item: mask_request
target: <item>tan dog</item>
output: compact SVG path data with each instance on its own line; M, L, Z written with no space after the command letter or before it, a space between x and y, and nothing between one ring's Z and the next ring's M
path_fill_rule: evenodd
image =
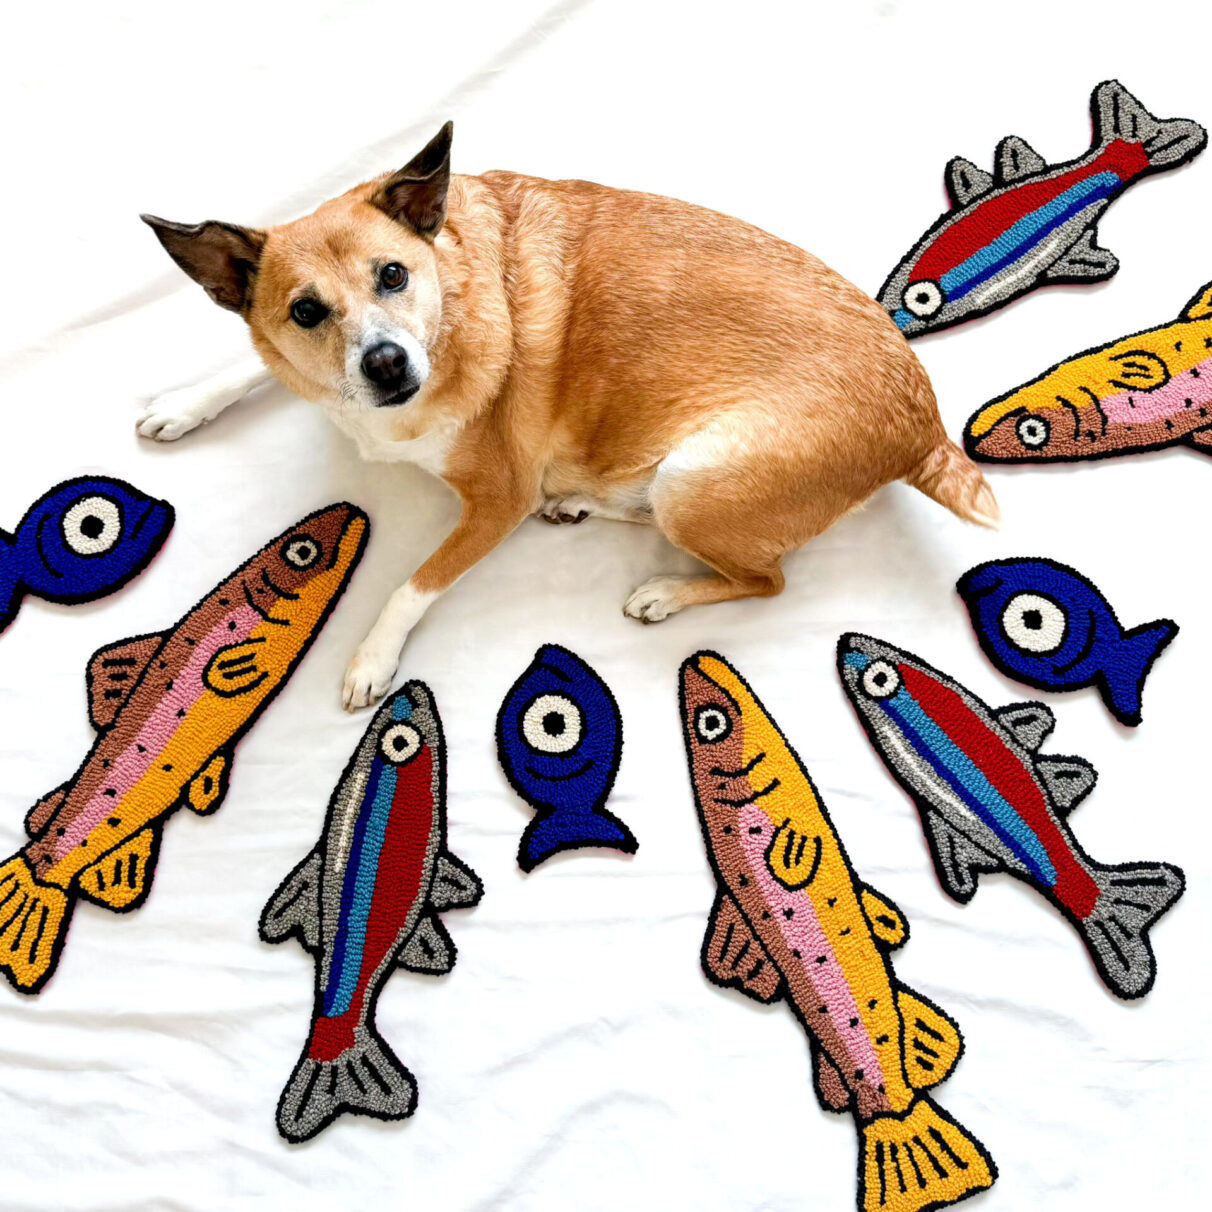
M450 536L392 597L348 666L343 695L347 708L370 705L389 689L405 639L430 603L536 510L551 521L579 521L590 515L650 523L713 570L702 577L656 577L631 593L624 613L650 623L691 605L778 594L785 585L780 561L891 480L904 479L964 519L994 525L997 505L980 472L945 435L928 377L882 307L814 257L750 225L683 202L576 181L548 181L508 172L450 175L450 123L404 169L361 185L294 222L257 231L211 222L190 227L144 216L174 260L221 305L244 315L263 365L293 391L324 406L367 459L413 461L444 479L462 497L463 514ZM155 400L139 424L142 434L168 441L216 415L267 375L261 365Z

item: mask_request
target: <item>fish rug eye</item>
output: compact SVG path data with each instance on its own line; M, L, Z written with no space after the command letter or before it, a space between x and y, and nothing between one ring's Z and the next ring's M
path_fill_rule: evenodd
M968 611L980 646L995 667L1010 678L1040 689L1062 692L1095 686L1112 715L1125 726L1137 726L1141 721L1143 685L1155 661L1179 631L1176 623L1166 618L1125 630L1104 594L1083 574L1052 559L1022 557L984 563L969 570L957 581L957 590Z
M784 1001L809 1039L816 1094L823 1110L852 1113L859 1140L856 1201L859 1212L924 1212L950 1205L994 1184L998 1169L981 1142L937 1105L928 1093L948 1077L964 1050L959 1027L943 1010L898 982L888 954L908 940L908 925L899 909L858 876L814 784L788 739L737 670L715 652L699 651L682 663L679 684L680 714L694 800L716 890L699 956L707 980L764 1004ZM751 1096L753 1115L767 1114L756 1087Z
M99 735L76 775L35 804L26 817L27 844L0 867L0 972L22 993L37 993L56 970L79 899L121 914L140 908L151 890L165 820L180 807L205 816L219 809L230 782L235 747L298 667L342 594L364 551L370 522L362 509L342 502L316 512L264 546L165 630L116 642L95 652L86 669L90 721ZM67 542L86 548L76 556L86 568L103 566L133 543L160 542L172 519L171 508L115 482L92 482L42 499L22 524L41 528L41 549L62 566ZM402 722L399 733L385 739L396 765L413 764L413 726ZM302 545L330 557L298 564L290 555ZM63 549L52 549L47 538L63 535ZM108 541L118 531L107 550L89 550Z
M59 604L69 605L94 601L111 594L139 575L160 551L176 519L173 507L166 501L153 498L128 483L108 476L77 477L57 484L31 505L12 534L0 529L0 632L7 628L17 614L23 596L30 595Z
M628 827L604 807L614 785L622 753L622 719L614 696L599 675L577 655L556 644L543 645L505 696L496 720L497 755L510 784L535 812L519 842L518 865L527 872L560 851L600 846L632 854L639 845Z
M1019 702L993 710L969 690L909 652L870 636L846 633L838 641L838 670L844 689L870 741L892 775L916 804L940 883L951 897L965 904L975 895L981 875L1003 872L1034 889L1062 913L1078 931L1097 972L1111 992L1124 999L1142 998L1154 985L1157 964L1148 932L1182 895L1186 880L1180 868L1164 862L1101 863L1087 855L1069 828L1069 813L1094 787L1098 774L1084 758L1040 753L1056 722L1047 706L1036 702ZM896 669L901 687L893 697L872 696L866 689L866 673L883 664ZM990 595L1002 583L993 566L982 566L975 590Z
M959 156L948 162L944 175L951 208L931 226L888 277L876 296L907 339L947 328L996 310L1044 284L1094 283L1110 279L1118 269L1117 257L1097 244L1097 224L1112 201L1138 179L1182 165L1204 150L1208 133L1196 122L1181 118L1161 120L1153 116L1122 84L1113 80L1097 85L1090 102L1094 134L1090 149L1076 160L1050 165L1020 137L1010 135L997 145L992 173Z

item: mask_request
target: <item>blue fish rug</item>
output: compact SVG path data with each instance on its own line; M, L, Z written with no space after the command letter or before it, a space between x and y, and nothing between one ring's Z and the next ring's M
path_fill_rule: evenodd
M614 696L598 674L576 655L557 645L548 644L537 650L535 658L507 693L497 718L498 758L511 785L536 812L519 841L518 864L526 872L560 851L588 847L608 847L630 854L639 846L628 826L604 808L614 783L622 753L622 719Z
M0 529L0 633L14 620L24 596L32 595L57 604L77 604L96 600L116 591L143 571L161 548L176 519L171 504L152 498L122 480L99 476L76 478L59 483L34 502L11 534Z
M1095 685L1112 715L1123 725L1136 726L1141 722L1142 688L1155 660L1179 631L1176 623L1166 618L1124 630L1108 600L1092 582L1075 570L1053 560L1027 557L984 563L966 572L957 583L957 591L969 611L979 644L992 663L1008 677L1040 689L1065 692Z

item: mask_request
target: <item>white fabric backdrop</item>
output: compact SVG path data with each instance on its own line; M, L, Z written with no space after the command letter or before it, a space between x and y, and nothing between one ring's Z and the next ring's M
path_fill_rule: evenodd
M1006 521L996 536L966 527L909 489L894 485L791 561L782 598L701 609L648 629L622 618L623 597L647 576L693 566L651 531L601 521L556 530L532 520L435 607L410 640L403 671L434 686L450 743L450 842L487 885L480 908L448 916L460 960L447 979L394 976L379 1005L380 1030L420 1079L421 1109L406 1125L347 1118L297 1150L278 1140L272 1112L306 1033L313 974L301 949L261 945L254 926L265 898L316 837L330 788L368 719L339 711L340 674L383 599L454 523L453 496L416 470L364 465L315 409L276 387L171 448L135 440L137 397L195 379L245 347L244 329L174 270L135 214L255 222L290 217L367 174L402 163L446 117L456 118L456 169L504 167L671 193L745 217L815 252L870 291L942 206L941 167L957 152L986 165L998 137L1018 132L1051 161L1079 155L1088 144L1087 96L1097 81L1117 75L1158 114L1212 119L1205 73L1183 69L1212 31L1203 3L819 3L519 2L211 4L196 9L114 0L9 12L0 58L6 153L0 341L0 524L11 526L49 483L81 471L109 471L175 501L179 524L160 560L120 596L70 611L30 600L0 643L0 845L18 848L25 808L72 770L89 742L81 673L99 644L166 625L271 534L318 505L346 497L369 510L376 526L361 570L308 660L238 752L229 799L215 818L171 820L150 902L131 917L79 910L57 975L37 1000L0 988L0 1208L17 1210L167 1208L698 1209L836 1212L854 1204L855 1132L814 1103L805 1040L784 1006L764 1009L705 982L697 958L712 891L684 768L674 689L678 662L701 645L719 648L750 678L806 759L861 874L904 909L914 932L895 969L960 1020L969 1050L939 1100L988 1144L1003 1173L982 1209L1184 1207L1203 1197L1210 1028L1205 953L1212 886L1206 782L1208 459L1179 450L1085 467L992 472ZM1118 728L1091 691L1058 699L1054 751L1086 755L1102 775L1075 828L1095 857L1182 861L1188 894L1155 931L1160 978L1143 1005L1123 1005L1103 991L1071 927L1026 888L993 878L966 909L945 898L929 868L917 815L870 749L837 685L832 647L842 629L866 629L920 652L996 704L1030 694L997 675L977 650L952 583L974 561L1015 553L1061 557L1094 577L1130 624L1170 614L1183 629L1150 678L1139 732ZM1099 235L1123 266L1104 288L1046 290L985 321L918 343L953 435L974 407L1071 352L1172 316L1212 273L1212 153L1187 170L1139 183L1108 212ZM612 805L641 838L636 857L562 856L523 878L513 856L527 813L496 767L491 728L500 697L539 644L550 639L582 653L617 691L628 739Z

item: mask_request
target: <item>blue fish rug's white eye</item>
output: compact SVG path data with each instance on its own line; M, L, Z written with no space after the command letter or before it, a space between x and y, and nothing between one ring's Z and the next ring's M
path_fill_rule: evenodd
M862 676L862 688L869 697L876 699L885 699L891 697L900 689L901 681L899 673L894 666L884 660L875 660L868 665Z
M717 743L726 738L732 731L732 722L728 712L717 706L708 704L698 707L695 716L695 730L699 739L707 743Z
M1011 598L1004 608L1001 617L1002 628L1008 640L1016 647L1029 653L1042 654L1053 652L1061 646L1065 638L1067 622L1066 614L1058 604L1050 599L1034 593L1020 593Z
M303 535L290 540L283 549L283 557L287 563L300 570L305 569L314 564L321 554L320 545L308 535Z
M62 522L62 533L67 546L78 555L93 556L104 554L114 547L121 534L121 510L116 502L104 496L95 495L83 498L70 507L64 514Z
M384 731L379 742L380 752L385 759L396 765L403 765L416 756L423 744L423 739L417 729L409 723L401 722L393 725Z
M910 283L905 289L902 302L905 309L918 318L929 318L939 311L945 300L942 290L936 282L928 280Z
M568 752L580 742L584 728L583 714L579 706L569 698L556 694L544 694L536 698L525 711L522 718L522 730L525 741L534 750L542 753L557 754Z
M1016 431L1020 442L1026 447L1032 449L1040 449L1048 443L1050 436L1050 425L1044 417L1033 415L1028 415L1021 418L1017 424Z

